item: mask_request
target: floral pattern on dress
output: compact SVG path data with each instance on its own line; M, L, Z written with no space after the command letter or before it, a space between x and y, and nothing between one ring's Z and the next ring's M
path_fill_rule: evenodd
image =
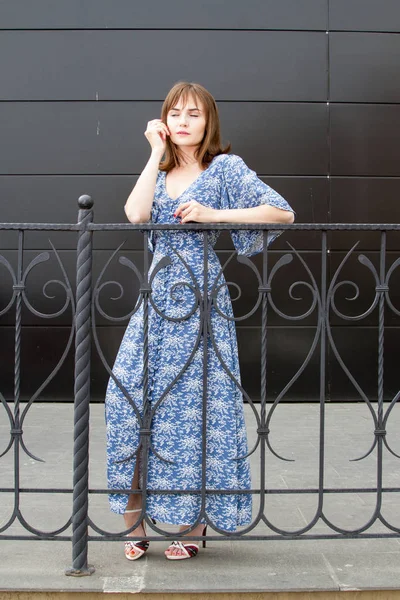
M196 231L163 231L151 231L148 245L154 254L149 274L152 279L152 300L157 310L149 303L148 319L149 375L148 398L150 408L162 399L155 411L151 424L151 442L153 450L149 451L146 487L147 495L146 513L158 522L170 524L194 524L201 515L201 495L189 492L201 490L203 447L203 347L202 322L195 287L203 298L204 286L204 233ZM207 490L250 490L251 482L243 405L243 396L235 381L240 382L240 375L235 322L225 318L212 305L208 327L211 331L207 337L207 374L205 457L205 481ZM292 210L284 198L263 182L238 156L222 154L215 157L205 171L175 200L169 197L165 185L166 173L159 171L156 185L151 218L154 223L178 223L173 215L179 204L192 199L216 209L247 208L266 203L285 210ZM113 489L130 489L137 457L140 423L135 411L122 389L110 378L106 394L107 452L108 488ZM143 418L143 304L129 321L112 371ZM230 532L251 522L252 494L206 494L205 515L219 529ZM209 230L207 291L209 298L215 288L219 288L216 300L219 310L229 318L233 317L230 295L221 271L221 265L214 249L219 232ZM263 231L238 230L230 233L237 252L249 256L262 251ZM128 494L110 493L109 498L111 511L124 514ZM188 490L185 494L157 494L151 492L158 489L175 491ZM282 232L277 230L269 232L269 244ZM156 270L162 257L168 257L169 263ZM179 374L178 379L166 395L166 390Z

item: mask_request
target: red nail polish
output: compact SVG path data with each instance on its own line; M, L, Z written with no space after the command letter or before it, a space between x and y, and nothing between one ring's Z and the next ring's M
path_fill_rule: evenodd
M176 217L176 213L174 213L173 216Z

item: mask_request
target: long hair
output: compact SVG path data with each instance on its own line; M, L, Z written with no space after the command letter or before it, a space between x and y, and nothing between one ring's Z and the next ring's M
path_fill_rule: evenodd
M220 124L218 110L215 100L211 94L201 85L197 83L183 82L178 82L172 88L167 95L164 101L161 112L161 119L166 125L168 112L182 99L185 104L191 95L195 102L200 101L203 105L205 112L206 125L203 139L196 151L195 156L204 169L212 160L216 155L228 153L231 148L230 144L223 148L221 141ZM175 167L181 164L178 147L172 143L169 136L166 137L166 148L164 156L160 164L160 170L168 172Z

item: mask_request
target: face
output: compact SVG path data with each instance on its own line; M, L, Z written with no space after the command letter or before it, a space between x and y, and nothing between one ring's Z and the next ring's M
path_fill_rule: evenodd
M204 136L206 124L206 117L204 107L200 100L196 100L193 96L189 95L186 104L181 97L176 105L172 107L167 116L167 125L171 134L170 140L176 145L183 148L198 147L202 141Z

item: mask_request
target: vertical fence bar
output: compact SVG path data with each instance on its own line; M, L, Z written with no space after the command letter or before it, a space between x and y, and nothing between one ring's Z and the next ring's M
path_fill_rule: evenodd
M326 373L326 342L327 322L329 318L329 310L327 304L327 231L322 229L321 252L321 305L318 317L321 323L320 356L320 428L319 451L319 487L318 514L320 515L322 511L324 498L324 472L325 450L325 419Z
M73 507L72 522L73 528L72 551L72 568L65 571L65 575L78 576L92 575L94 568L87 565L88 533L88 508L89 424L90 384L90 371L91 321L90 317L92 289L92 232L87 230L87 225L93 221L92 200L90 196L84 195L78 199L79 211L78 222L82 227L79 233L77 252L76 298L76 315L75 328L76 332L75 347L74 430L73 489Z
M203 237L204 246L203 263L203 321L202 325L203 331L203 380L202 403L202 471L201 494L201 515L206 513L206 499L207 477L206 468L207 470L207 415L208 375L208 319L211 318L211 306L209 298L208 279L208 255L209 251L208 244L208 232L204 230Z
M261 401L260 414L260 426L257 432L261 439L260 450L260 513L264 513L265 507L265 499L266 487L265 474L266 444L269 432L266 423L267 382L267 337L268 333L267 329L268 303L267 293L271 291L268 282L268 230L263 230L263 252L262 275L262 285L259 289L259 293L262 293L262 313L261 336L261 390L260 397Z
M22 323L22 293L25 288L23 281L23 260L24 238L24 231L20 229L18 237L18 253L17 276L17 282L14 288L16 295L16 313L15 336L14 373L14 425L11 432L14 440L14 513L20 516L20 510L19 506L20 498L20 443L22 432L20 424L20 409L21 369L21 345Z
M151 425L150 419L149 376L149 296L152 290L149 280L149 256L148 239L149 233L145 230L143 238L144 245L143 249L144 255L143 283L140 289L143 299L143 416L142 425L140 429L140 452L138 453L137 460L139 471L141 473L142 483L139 482L139 488L142 484L142 510L143 518L146 514L147 506L147 493L148 465L150 445ZM152 368L158 368L154 364Z
M386 231L381 231L380 247L379 284L376 288L376 292L379 294L378 315L378 381L377 398L378 402L377 411L377 415L378 425L375 434L377 441L377 510L381 512L382 502L383 457L383 438L386 434L383 422L384 408L383 404L384 398L384 338L385 326L384 319L385 297L385 292L388 291L388 287L385 283L386 271Z

